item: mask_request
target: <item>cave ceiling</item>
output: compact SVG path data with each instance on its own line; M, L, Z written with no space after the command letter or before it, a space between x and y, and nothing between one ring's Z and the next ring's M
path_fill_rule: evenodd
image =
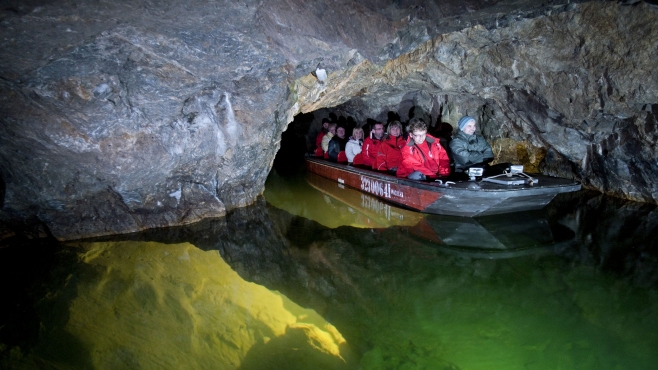
M60 239L120 233L190 223L250 204L260 195L287 126L298 114L333 108L354 116L359 122L414 105L430 119L454 125L462 114L477 115L484 136L506 156L523 147L526 161L540 172L579 179L585 186L628 199L657 203L658 160L653 143L657 140L658 84L654 61L658 59L658 21L656 1L390 1L179 1L9 1L0 4L0 162L2 219L31 219ZM323 84L311 73L320 67L329 74Z

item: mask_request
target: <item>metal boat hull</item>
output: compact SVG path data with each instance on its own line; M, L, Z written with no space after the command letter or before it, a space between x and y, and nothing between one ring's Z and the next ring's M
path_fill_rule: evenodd
M534 210L544 208L558 193L577 191L582 187L572 180L538 175L533 175L539 182L534 185L505 185L481 182L477 184L473 182L464 181L445 187L436 182L416 181L398 178L389 174L314 158L306 158L306 167L308 171L375 196L390 203L422 212L435 214L470 217Z

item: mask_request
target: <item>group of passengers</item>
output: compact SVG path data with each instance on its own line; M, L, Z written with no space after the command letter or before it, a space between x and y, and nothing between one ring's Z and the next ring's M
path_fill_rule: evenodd
M482 167L491 174L498 169L488 165L494 158L492 148L484 138L476 133L476 120L469 116L464 116L457 122L458 130L449 143L447 151L439 138L428 134L428 125L420 118L412 118L408 123L407 132L403 134L403 126L398 120L389 123L385 134L384 123L378 122L372 124L369 137L363 139L364 133L363 128L354 128L351 136L347 139L345 129L323 118L323 128L316 140L316 156L322 156L336 162L346 162L353 165L368 167L374 170L392 173L398 177L416 180L429 180L450 175L452 172L463 173L472 167Z

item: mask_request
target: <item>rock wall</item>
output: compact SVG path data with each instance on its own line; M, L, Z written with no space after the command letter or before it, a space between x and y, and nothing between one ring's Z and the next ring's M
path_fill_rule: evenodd
M587 187L632 200L654 203L658 202L658 189L655 185L658 173L657 151L652 144L658 137L656 126L658 115L658 77L652 64L658 55L658 8L643 3L632 6L604 3L589 3L569 7L561 12L513 22L503 28L489 29L479 25L459 31L439 35L380 67L366 60L353 68L330 77L329 87L314 88L310 80L300 80L298 91L302 91L306 100L301 109L307 111L340 103L345 92L343 86L350 86L351 100L340 105L337 110L362 122L369 117L384 121L389 111L397 112L402 120L408 120L410 107L414 107L414 114L433 124L446 121L455 127L459 118L466 114L478 117L484 135L491 143L500 161L517 161L548 174L579 179Z
M204 218L222 216L228 210L250 204L260 194L279 147L280 136L296 114L339 106L362 120L413 102L433 118L453 123L464 113L479 115L486 138L510 148L522 145L543 172L579 178L588 186L631 199L656 202L658 194L653 183L658 172L655 149L658 81L651 62L656 60L658 38L656 8L643 2L628 5L606 2L577 4L557 1L547 5L535 0L520 3L476 1L381 3L356 1L295 1L207 3L170 0L158 2L6 2L0 14L0 158L2 218L32 219L61 240L191 223ZM310 73L320 66L329 72L327 83L321 83Z
M207 217L222 216L227 209L248 204L260 193L277 149L280 134L291 117L285 117L287 86L290 79L287 62L271 49L262 33L248 31L259 10L252 4L224 4L219 8L203 3L192 4L170 1L155 5L128 2L109 4L103 7L82 2L47 6L4 9L4 51L13 48L45 54L18 56L3 52L2 107L2 176L6 184L4 211L16 216L36 215L59 238L70 238L126 232L152 227L189 223ZM232 19L229 25L219 21L225 17Z

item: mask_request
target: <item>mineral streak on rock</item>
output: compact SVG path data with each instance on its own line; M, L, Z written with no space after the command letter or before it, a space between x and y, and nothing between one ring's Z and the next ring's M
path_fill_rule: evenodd
M415 115L453 124L464 114L477 115L486 137L493 142L524 146L533 165L548 174L579 178L586 186L631 199L658 203L656 149L658 105L658 79L653 69L658 51L658 19L655 5L637 1L631 5L597 1L591 3L483 0L389 3L370 1L250 1L217 3L169 1L152 2L5 2L0 12L0 169L3 218L35 218L62 240L191 223L252 203L261 192L280 144L281 134L297 113L335 107L354 116L359 123L393 110L408 118L409 106L415 106ZM329 72L323 84L310 73L320 68Z

